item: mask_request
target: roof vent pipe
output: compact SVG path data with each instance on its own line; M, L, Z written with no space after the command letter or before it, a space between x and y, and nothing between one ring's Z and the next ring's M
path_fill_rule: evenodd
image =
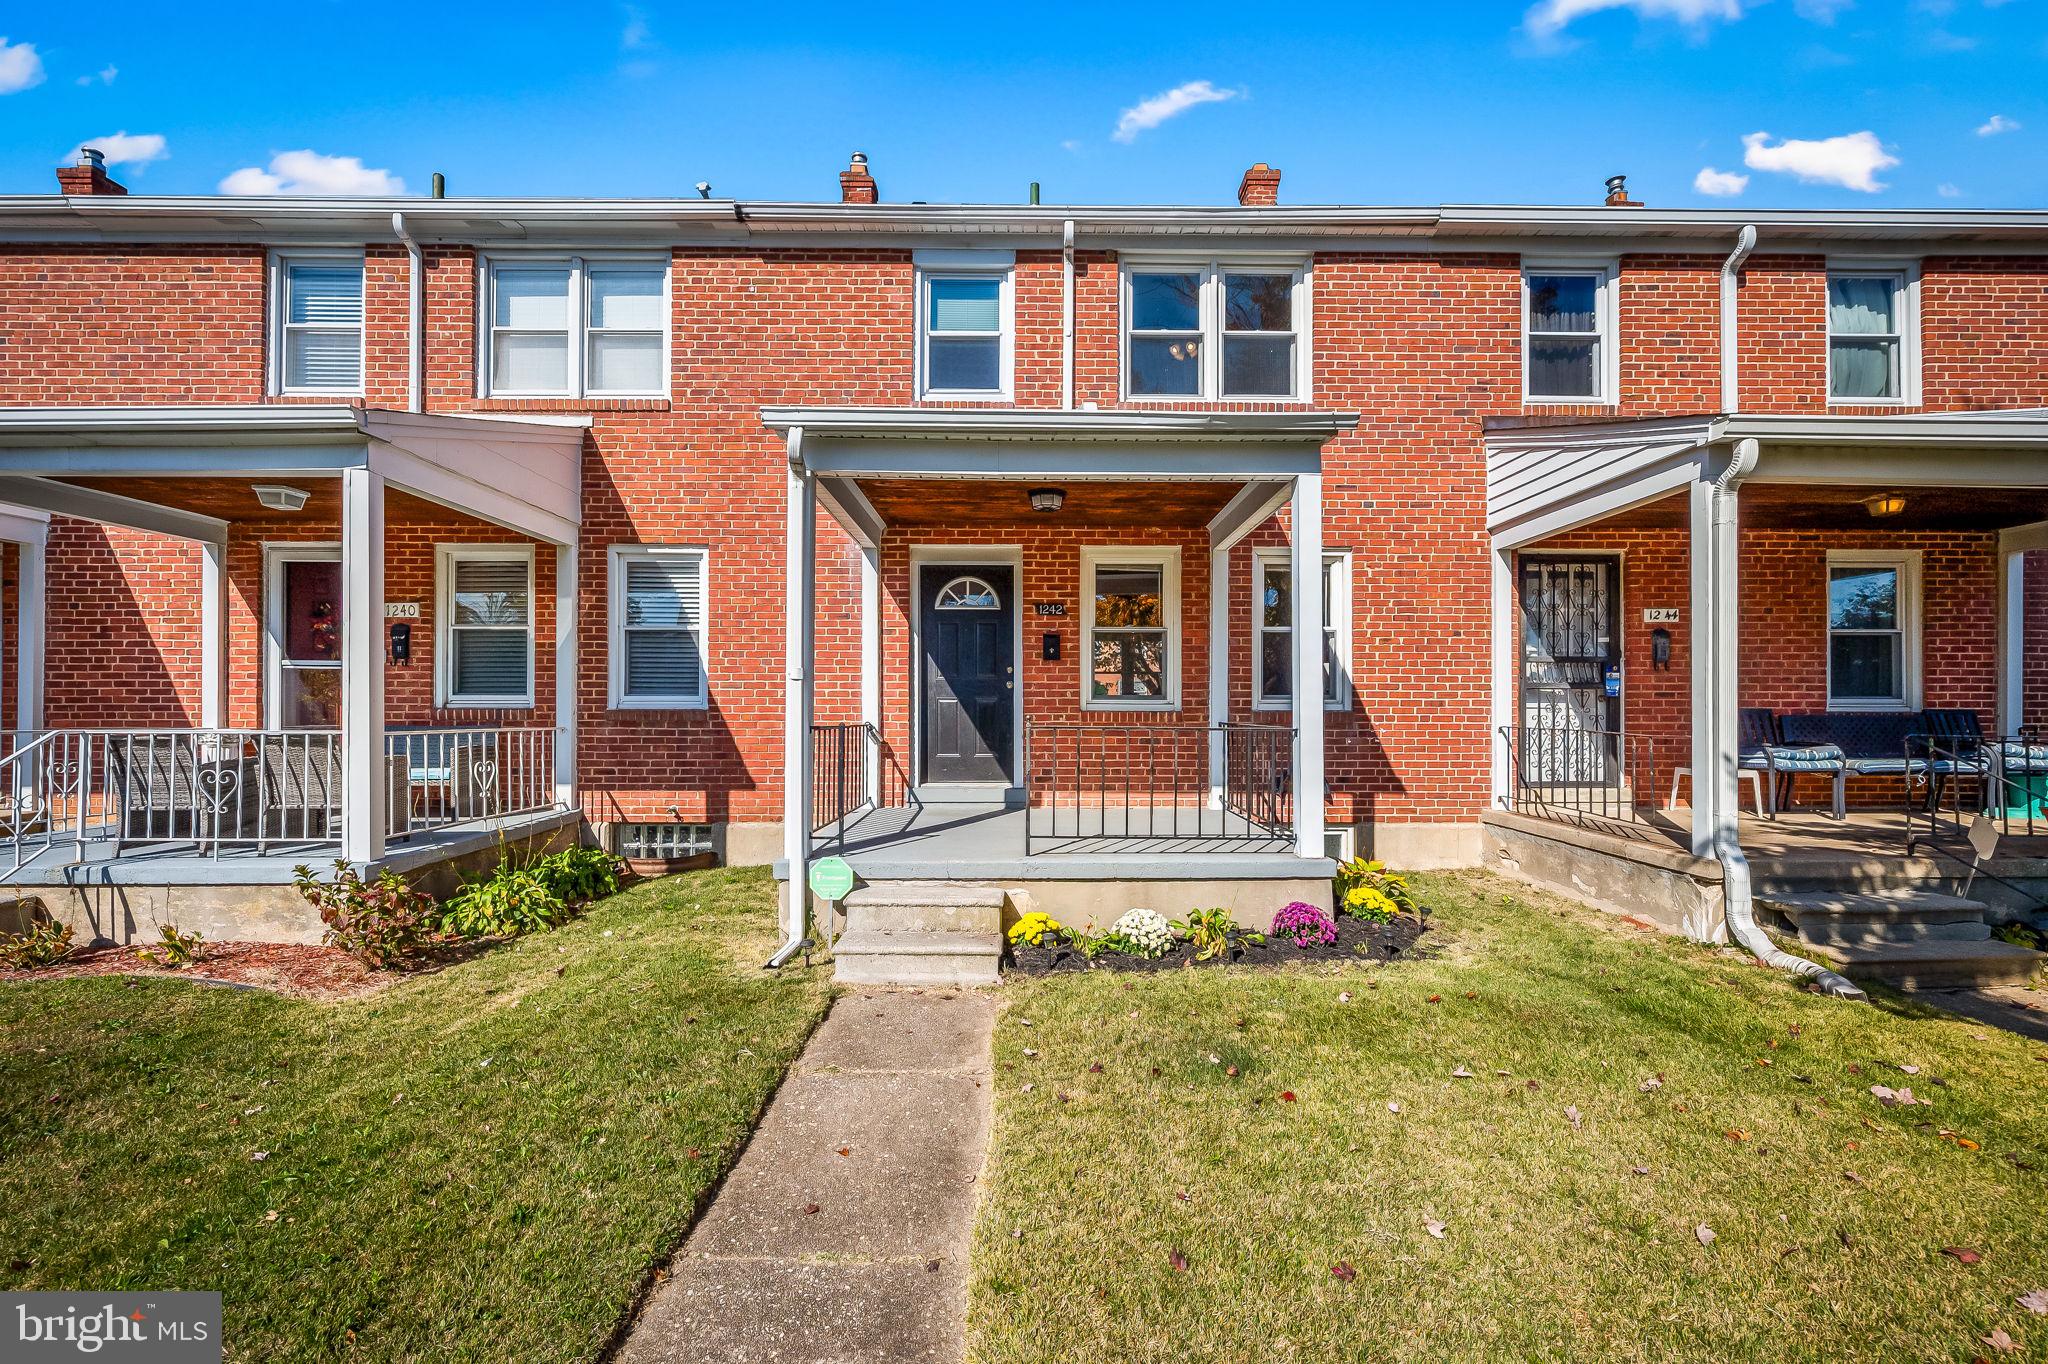
M1626 175L1616 174L1605 179L1606 195L1604 201L1605 206L1616 207L1641 207L1641 202L1630 199L1626 186Z
M1738 409L1740 400L1738 340L1739 273L1757 243L1758 235L1755 225L1745 225L1740 231L1734 248L1720 269L1720 408L1723 413L1733 413Z
M415 413L422 410L423 382L423 350L421 339L424 304L423 250L410 233L403 212L394 212L391 221L395 236L405 245L408 256L407 379L407 410Z

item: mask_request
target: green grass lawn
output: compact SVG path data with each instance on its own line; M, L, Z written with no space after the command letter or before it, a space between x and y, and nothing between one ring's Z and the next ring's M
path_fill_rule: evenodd
M628 890L574 923L358 1000L324 1003L160 980L86 979L0 984L0 1288L219 1289L224 1295L230 1360L539 1361L591 1359L604 1347L645 1278L672 1250L828 1003L823 970L761 971L774 940L773 887L764 872L705 872Z
M997 1114L989 1184L976 1232L969 1357L977 1361L1520 1359L2039 1360L2048 1355L2048 1321L2015 1302L2048 1280L2048 1046L1893 1000L1862 1007L1823 999L1734 955L1651 934L1477 874L1418 878L1441 932L1435 957L1372 970L1357 966L1076 976L1010 984L996 1042ZM1870 1085L1909 1086L1933 1105L1884 1108ZM2004 1329L2021 1349L2003 1354L1979 1338Z

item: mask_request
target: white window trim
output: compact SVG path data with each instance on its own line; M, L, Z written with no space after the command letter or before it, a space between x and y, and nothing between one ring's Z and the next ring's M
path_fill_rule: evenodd
M1136 405L1168 405L1216 401L1306 405L1312 401L1312 264L1297 256L1259 258L1235 255L1226 257L1128 257L1121 261L1119 279L1119 394L1122 401ZM1292 298L1296 337L1292 395L1236 394L1223 392L1223 277L1229 273L1287 273L1293 275ZM1197 394L1136 394L1131 391L1132 276L1155 273L1202 273L1197 317L1203 355Z
M1823 579L1821 607L1826 656L1826 708L1830 711L1918 711L1923 706L1922 669L1921 554L1916 550L1835 550L1827 552L1827 572ZM1862 699L1837 700L1833 693L1832 668L1832 629L1829 582L1836 567L1885 567L1899 570L1900 593L1899 610L1902 658L1902 699Z
M670 256L633 252L545 253L494 252L478 256L475 389L480 398L525 398L567 400L670 397L672 377L673 270ZM592 389L585 386L590 335L587 269L592 266L658 268L662 273L660 386L645 390ZM509 269L568 268L567 381L562 390L520 390L495 388L492 379L494 365L496 272L501 267Z
M1620 339L1617 283L1620 264L1612 259L1532 258L1523 260L1520 285L1521 309L1519 344L1524 406L1617 406L1619 401L1620 375ZM1529 279L1532 274L1592 275L1597 278L1596 308L1600 362L1595 373L1599 391L1595 396L1543 395L1531 392L1530 299Z
M928 264L921 256L917 266L916 303L915 384L920 400L1013 401L1015 349L1014 264L974 263L968 253L959 253L959 261L943 257ZM950 279L997 280L999 284L999 387L995 389L942 389L929 386L928 357L931 282Z
M1337 662L1333 694L1325 694L1325 711L1335 712L1349 711L1353 701L1351 654L1351 553L1343 550L1325 551L1324 562L1330 578L1328 601ZM1292 627L1268 627L1263 624L1263 578L1268 567L1292 568L1292 552L1287 546L1262 547L1254 551L1250 580L1251 624L1252 710L1283 713L1292 710L1292 700L1272 700L1265 696L1263 637L1266 630Z
M1181 655L1184 637L1180 584L1181 559L1179 546L1103 546L1084 546L1081 551L1079 680L1082 710L1093 711L1178 711L1181 707ZM1166 655L1163 679L1164 696L1157 699L1098 698L1093 695L1093 665L1095 581L1098 566L1158 567L1162 572L1162 603Z
M1826 403L1831 407L1912 407L1922 402L1921 343L1921 266L1917 260L1830 257L1826 263L1826 279L1829 283L1836 277L1893 277L1899 284L1897 302L1899 395L1891 398L1837 398L1833 392L1833 342L1831 298L1823 292L1823 328L1826 338L1827 354L1824 381Z
M535 705L535 677L538 631L533 549L531 545L491 544L442 544L436 545L435 679L436 707L455 709L530 709ZM527 570L528 602L526 678L523 692L515 695L473 696L453 693L454 567L456 560L493 560L522 562Z
M608 551L608 708L615 710L700 710L708 708L711 597L709 553L705 545L613 545ZM626 692L625 658L627 565L635 559L651 560L664 558L697 560L700 583L700 606L696 630L700 665L698 690L694 695L628 696Z
M367 384L368 284L366 252L345 250L296 249L268 253L267 280L269 291L269 354L267 366L268 392L273 396L327 396L364 394ZM351 264L362 270L362 319L356 325L358 336L358 379L353 388L292 387L285 384L286 366L285 344L288 327L286 303L287 266L294 263Z
M283 565L288 562L341 562L343 546L337 542L265 542L262 546L264 573L264 708L266 729L282 730L281 691L282 657L284 642L284 582ZM341 627L345 638L351 619L345 599L341 604ZM300 665L340 670L342 663L338 660L332 665Z

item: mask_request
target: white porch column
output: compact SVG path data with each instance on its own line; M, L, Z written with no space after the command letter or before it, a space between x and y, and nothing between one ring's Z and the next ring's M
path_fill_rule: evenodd
M1737 645L1739 596L1738 537L1733 491L1719 495L1727 504L1717 518L1715 487L1703 473L1689 486L1692 679L1691 683L1692 853L1702 858L1716 855L1716 833L1724 823L1732 827L1738 818L1738 696Z
M871 806L879 808L882 797L881 755L879 737L882 719L881 674L881 584L879 567L880 549L876 544L860 544L861 633L860 638L860 718L867 731L862 740L863 745L873 744L872 750L864 751L865 787L861 795Z
M366 468L349 468L342 471L343 678L342 731L344 782L344 856L353 863L370 862L383 856L387 826L388 781L384 729L384 477Z
M2011 548L2008 537L2002 536L1999 555L1999 605L1997 655L1997 732L2001 735L2014 735L2025 722L2025 665L2026 629L2025 551Z
M1218 727L1229 721L1230 610L1229 565L1234 542L1219 543L1219 537L1212 531L1209 538L1209 641L1207 719L1208 726L1209 808L1223 808L1226 754L1223 731Z
M15 692L15 726L22 731L42 729L44 721L43 709L45 642L45 545L40 541L18 543L20 577L17 601L17 668Z
M784 851L788 867L788 933L793 938L800 934L806 921L808 860L810 844L811 778L810 746L813 709L815 563L817 496L814 476L793 463L787 475L785 570L785 734L783 780Z
M1518 667L1521 647L1519 614L1514 574L1514 550L1498 546L1490 552L1491 650L1490 732L1487 739L1490 756L1491 805L1502 809L1510 803L1511 768L1504 728L1518 726Z
M1318 858L1325 856L1324 799L1325 795L1324 740L1323 546L1320 472L1296 474L1293 481L1291 541L1292 637L1294 652L1292 711L1295 729L1294 810L1297 855Z
M577 735L580 626L579 581L579 542L574 539L555 547L555 682L556 728L554 762L555 801L560 806L573 809L577 801Z
M218 729L225 725L225 601L226 583L224 542L204 542L199 543L202 555L201 592L201 728Z

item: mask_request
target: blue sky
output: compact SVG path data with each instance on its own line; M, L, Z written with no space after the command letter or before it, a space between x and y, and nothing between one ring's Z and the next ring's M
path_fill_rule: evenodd
M1591 203L1607 173L1628 172L1634 196L1656 205L2048 207L2048 0L1540 0L1530 3L1185 4L1146 13L1128 7L950 6L940 21L927 9L888 6L440 3L391 8L302 0L260 18L156 4L23 5L0 17L0 192L50 192L56 161L81 142L123 133L115 174L140 193L388 188L422 194L438 169L456 194L687 195L703 179L722 197L830 199L849 151L867 151L887 200L1018 201L1037 179L1048 202L1231 202L1241 169L1259 159L1282 168L1288 203Z

